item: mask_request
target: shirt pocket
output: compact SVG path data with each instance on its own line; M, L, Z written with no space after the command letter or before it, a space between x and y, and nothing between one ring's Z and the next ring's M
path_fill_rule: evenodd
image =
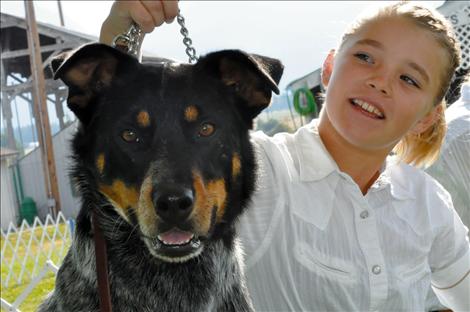
M357 279L357 272L354 266L341 259L325 255L306 243L302 242L297 242L294 247L294 258L304 267L313 273L324 278L341 282L342 283L356 283Z

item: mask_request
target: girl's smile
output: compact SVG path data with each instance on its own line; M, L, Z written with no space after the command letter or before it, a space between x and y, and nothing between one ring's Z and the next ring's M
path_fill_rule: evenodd
M384 116L383 109L376 103L372 103L374 102L362 99L354 98L350 100L351 104L357 108L357 110L364 114L366 116L375 119L385 119L385 114Z

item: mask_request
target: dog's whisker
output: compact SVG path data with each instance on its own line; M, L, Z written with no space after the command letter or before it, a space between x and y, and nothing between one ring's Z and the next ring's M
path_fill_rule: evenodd
M124 223L124 221L123 220L119 218L120 219L114 220L113 224L113 228L112 228L111 232L114 236L116 239L119 235L119 232L120 228Z
M136 224L131 231L128 236L126 241L125 242L127 243L136 229L138 228L138 224Z

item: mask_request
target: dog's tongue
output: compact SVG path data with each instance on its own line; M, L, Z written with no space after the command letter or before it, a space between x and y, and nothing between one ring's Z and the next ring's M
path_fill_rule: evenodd
M180 245L188 243L192 238L194 234L176 229L172 229L172 230L166 232L159 235L158 236L159 239L164 243L168 245Z

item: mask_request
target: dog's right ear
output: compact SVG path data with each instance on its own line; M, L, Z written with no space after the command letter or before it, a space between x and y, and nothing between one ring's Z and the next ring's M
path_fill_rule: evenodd
M284 67L280 60L275 59L264 56L249 53L239 50L223 50L208 54L200 59L195 66L200 67L207 71L218 79L236 95L242 101L238 107L249 123L265 108L271 103L272 92L279 94L278 84L281 78Z
M86 123L90 120L95 108L94 102L103 90L110 86L115 77L118 65L136 66L138 64L137 60L130 56L109 46L102 44L93 43L85 45L75 50L62 53L55 57L51 62L51 68L54 75L54 79L61 79L68 86L69 90L67 102L68 106L74 113L81 122Z

